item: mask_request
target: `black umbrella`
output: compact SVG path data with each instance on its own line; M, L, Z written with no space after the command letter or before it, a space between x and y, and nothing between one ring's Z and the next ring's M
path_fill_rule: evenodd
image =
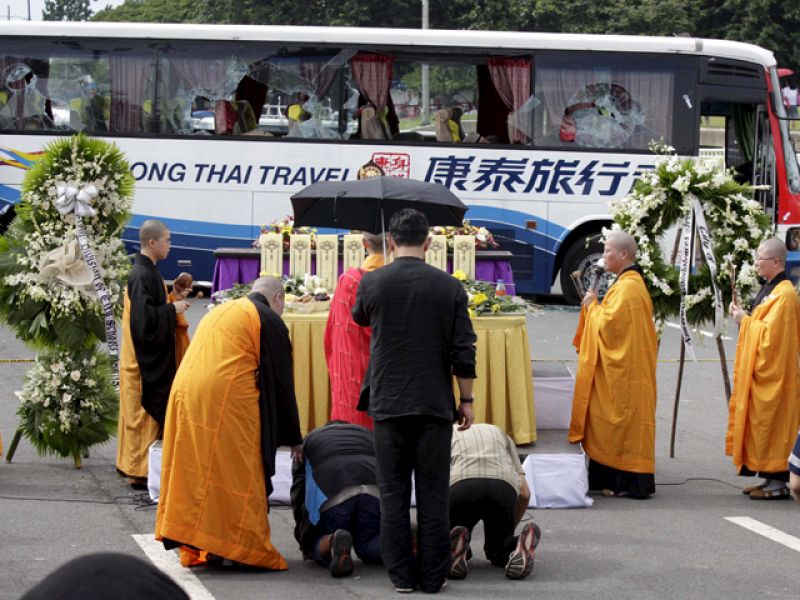
M375 233L385 232L385 226L394 213L405 208L414 208L425 214L431 225L444 225L461 226L467 208L449 189L440 184L385 176L349 181L325 181L310 185L291 197L294 213L295 226L310 226L360 230Z

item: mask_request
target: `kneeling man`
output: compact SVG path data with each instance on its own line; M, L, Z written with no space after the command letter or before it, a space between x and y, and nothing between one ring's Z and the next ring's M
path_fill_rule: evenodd
M533 522L526 523L518 537L513 534L529 504L530 492L514 443L499 427L489 424L477 424L464 431L454 425L451 447L450 497L449 504L452 560L448 578L461 579L468 575L469 543L472 530L479 521L483 521L485 536L484 550L486 557L493 565L505 568L506 576L511 579L524 579L532 572L534 565L534 550L542 533Z
M380 564L380 506L376 469L374 434L364 426L339 421L332 421L308 434L303 446L303 461L294 463L291 498L295 521L295 534L305 558L312 558L322 565L327 566L334 577L346 576L353 572L352 548L364 563Z

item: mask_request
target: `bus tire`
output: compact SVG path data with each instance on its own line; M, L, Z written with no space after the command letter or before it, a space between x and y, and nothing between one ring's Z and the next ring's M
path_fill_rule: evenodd
M567 304L574 305L579 305L582 299L573 282L571 273L575 271L581 271L581 278L586 288L590 278L586 270L602 256L604 249L600 233L585 236L581 236L575 240L566 252L562 261L560 272L560 282L562 293Z

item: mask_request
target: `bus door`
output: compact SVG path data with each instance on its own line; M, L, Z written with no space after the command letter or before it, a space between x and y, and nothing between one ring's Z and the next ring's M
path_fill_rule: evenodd
M769 186L768 189L757 189L754 194L754 199L760 203L765 213L770 216L773 223L777 223L777 204L776 200L777 196L775 160L774 147L772 143L769 116L766 108L762 105L757 108L755 123L756 127L754 142L752 185L757 186Z
M764 105L759 105L732 103L726 119L725 167L734 169L737 181L757 186L769 186L769 189L755 190L754 197L761 205L763 209L774 221L776 208L775 167L775 156L770 133L769 115Z

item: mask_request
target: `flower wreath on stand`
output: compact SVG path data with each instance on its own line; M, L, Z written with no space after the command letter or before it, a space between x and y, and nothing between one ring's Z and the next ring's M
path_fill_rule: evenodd
M32 166L24 181L17 216L0 242L0 317L21 340L38 351L34 366L25 376L18 413L21 421L7 458L10 462L21 434L29 440L40 455L50 453L73 458L77 468L90 445L106 442L116 431L118 406L115 319L121 315L121 299L131 264L120 236L129 218L134 181L125 158L114 144L80 135L48 143L43 157ZM99 345L105 341L107 350Z
M735 272L735 289L739 300L748 298L758 284L753 257L760 243L771 234L770 220L757 201L753 200L754 187L735 182L732 170L725 169L715 161L677 157L671 147L653 143L650 148L658 155L654 170L643 173L628 196L610 204L610 210L614 220L613 228L625 230L634 236L638 245L637 264L641 268L653 302L656 321L660 328L667 318L680 313L681 293L678 270L663 256L660 241L666 230L683 223L689 210L701 208L711 236L711 248L716 264L716 285L721 294L724 308L731 300L731 274ZM714 320L716 308L710 268L706 260L688 276L688 293L683 299L688 322L694 326ZM703 255L698 243L696 255Z

